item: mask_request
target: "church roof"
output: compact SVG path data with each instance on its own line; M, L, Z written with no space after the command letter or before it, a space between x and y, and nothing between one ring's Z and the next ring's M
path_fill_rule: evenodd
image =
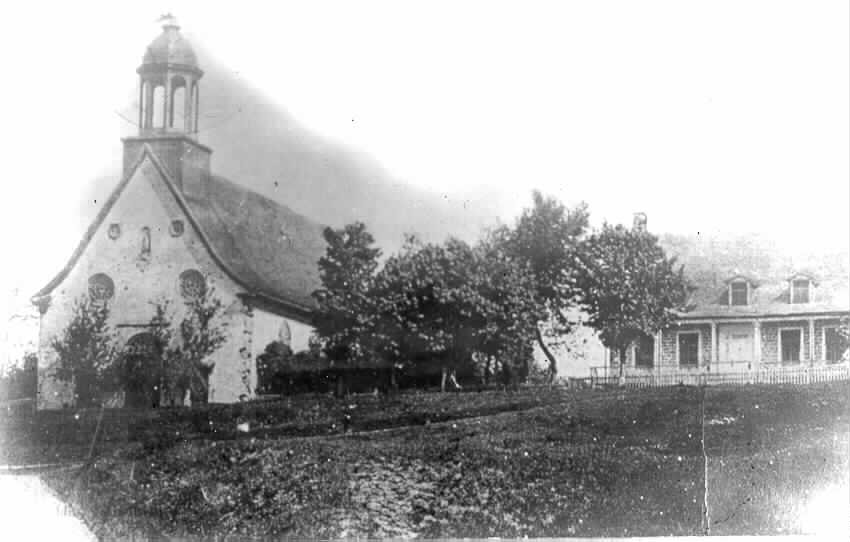
M206 197L186 197L179 189L154 152L146 145L143 153L112 193L87 231L68 263L57 276L33 297L34 303L47 296L63 281L77 261L140 165L146 158L151 160L193 225L214 260L230 278L245 289L244 293L276 308L281 308L304 319L316 306L311 293L320 286L317 261L325 254L323 227L283 205L221 177L211 175Z
M213 176L209 181L208 198L186 198L190 209L220 258L255 292L293 302L308 308L315 306L311 293L320 286L317 262L325 253L325 243L322 233L323 227L283 205L221 177Z

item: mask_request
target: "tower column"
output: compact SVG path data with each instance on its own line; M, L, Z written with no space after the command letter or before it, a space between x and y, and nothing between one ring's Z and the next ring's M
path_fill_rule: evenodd
M150 80L144 82L145 92L145 97L144 128L148 130L152 128L153 120L154 86Z
M138 111L138 126L140 133L143 128L144 119L143 118L145 106L144 108L145 101L144 96L145 83L144 80L140 75L139 88Z
M171 124L173 110L172 112L171 85L171 78L169 73L166 73L165 78L164 85L163 120L163 124L162 128L167 129Z
M198 133L199 103L199 85L195 81L193 85L194 103L194 116L193 114L194 128L191 133Z
M192 132L193 122L193 114L194 114L192 101L192 89L194 86L194 82L191 78L185 81L184 92L184 111L183 128L185 132L190 133Z

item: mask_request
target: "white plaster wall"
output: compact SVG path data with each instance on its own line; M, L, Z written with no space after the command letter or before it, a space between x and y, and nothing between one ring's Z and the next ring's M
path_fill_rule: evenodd
M285 333L283 332L284 324L289 328L289 345L293 352L297 352L308 349L309 339L313 331L312 327L301 322L260 309L254 308L252 312L251 324L251 360L251 389L255 391L257 383L256 362L257 357L262 354L269 343L276 341L283 340Z
M566 377L585 378L591 375L591 367L602 366L606 365L604 346L599 340L595 331L587 326L580 324L575 326L568 335L559 339L555 345L549 347L557 361L558 377ZM537 344L535 342L534 351L534 360L540 367L548 367L548 360Z
M115 283L115 296L110 302L110 323L119 333L121 342L142 331L153 315L153 301L170 299L175 321L179 321L185 308L179 291L179 273L193 267L206 275L208 282L227 308L222 320L229 338L223 347L212 356L215 366L211 378L210 401L231 402L250 391L243 380L241 367L250 362L250 341L246 332L248 320L241 302L237 296L239 287L219 270L154 166L147 159L138 169L68 275L52 292L49 308L42 316L39 337L39 404L40 408L55 408L70 402L71 392L45 376L55 361L55 352L50 345L52 339L60 334L70 320L74 300L87 295L89 277L97 272L107 273ZM140 265L141 231L146 225L151 231L151 250L149 262ZM184 219L185 231L181 237L173 237L168 231L173 219ZM115 240L110 239L107 232L111 223L121 224L121 236Z

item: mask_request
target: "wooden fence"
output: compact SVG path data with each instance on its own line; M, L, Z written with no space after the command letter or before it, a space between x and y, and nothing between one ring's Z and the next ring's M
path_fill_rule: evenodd
M627 388L651 388L682 385L694 386L717 385L787 384L796 384L801 385L850 380L850 364L801 367L764 366L753 370L730 372L667 371L663 372L649 372L642 374L627 374L622 378L605 371L594 371L590 379L593 386L621 386Z

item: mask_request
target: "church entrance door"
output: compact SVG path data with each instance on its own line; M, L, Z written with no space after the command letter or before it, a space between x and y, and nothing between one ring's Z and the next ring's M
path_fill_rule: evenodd
M135 408L155 408L160 407L162 378L162 364L161 353L152 334L145 332L134 335L128 340L123 355L123 362L124 371L123 378L126 397L125 406Z

